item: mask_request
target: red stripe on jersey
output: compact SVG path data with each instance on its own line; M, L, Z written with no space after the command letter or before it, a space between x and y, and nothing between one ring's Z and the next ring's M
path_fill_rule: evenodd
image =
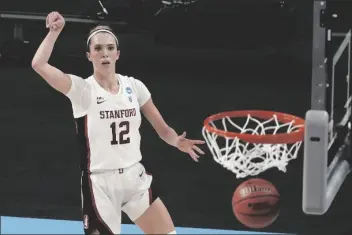
M87 155L87 170L89 174L90 172L90 156L91 156L90 152L90 148L88 134L88 119L86 115L84 119L84 123L85 129L84 134L86 138Z

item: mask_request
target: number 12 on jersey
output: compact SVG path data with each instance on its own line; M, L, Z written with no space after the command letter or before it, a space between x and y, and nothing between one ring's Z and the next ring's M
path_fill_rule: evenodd
M130 131L130 123L127 121L123 121L118 124L119 133L117 134L116 126L116 122L113 122L110 126L110 127L112 131L112 138L111 145L124 144L130 143L130 137L126 137L126 135L128 135ZM119 136L118 141L117 140L117 135Z

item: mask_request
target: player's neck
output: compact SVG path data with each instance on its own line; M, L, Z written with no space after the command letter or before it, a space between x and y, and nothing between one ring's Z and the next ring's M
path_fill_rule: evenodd
M95 71L94 73L94 77L100 86L106 90L113 93L117 93L117 92L119 88L118 80L116 76L115 72L107 74L102 74Z

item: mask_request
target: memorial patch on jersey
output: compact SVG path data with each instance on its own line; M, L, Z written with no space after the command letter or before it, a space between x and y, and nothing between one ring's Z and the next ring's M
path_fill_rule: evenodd
M136 116L136 109L134 108L130 109L114 110L110 110L100 111L100 119L104 119L121 118L126 118Z

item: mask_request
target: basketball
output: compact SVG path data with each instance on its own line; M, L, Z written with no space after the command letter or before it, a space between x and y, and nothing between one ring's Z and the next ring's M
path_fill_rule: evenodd
M237 219L244 225L250 228L258 229L266 227L270 225L276 220L279 215L280 210L279 206L280 196L275 186L271 183L263 179L257 178L253 179L250 179L240 184L236 189L233 195L232 201L232 205L233 211Z

